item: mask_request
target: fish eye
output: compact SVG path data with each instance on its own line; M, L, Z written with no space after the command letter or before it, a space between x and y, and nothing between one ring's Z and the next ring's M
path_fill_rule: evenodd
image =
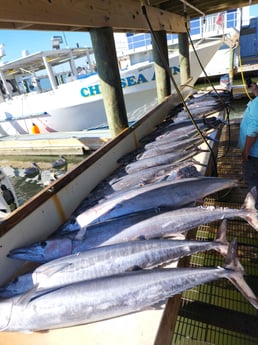
M46 241L42 241L40 244L41 247L44 248L47 246L47 242Z

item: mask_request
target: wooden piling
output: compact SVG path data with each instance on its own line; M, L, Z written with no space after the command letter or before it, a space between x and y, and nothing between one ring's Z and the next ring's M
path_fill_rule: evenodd
M180 68L180 72L181 84L185 84L185 83L190 77L190 67L189 52L189 48L188 37L187 33L180 33L178 34L179 48L179 56Z
M155 71L156 86L157 90L158 102L160 103L165 100L163 99L171 94L171 90L170 77L167 71L167 67L169 66L168 50L167 43L166 31L162 30L163 31L155 31L152 35L153 55Z
M123 96L117 59L115 45L112 28L108 27L103 28L95 28L90 30L90 33L99 77L101 90L103 97L107 120L112 137L114 137L124 129L128 127L128 123L126 109Z

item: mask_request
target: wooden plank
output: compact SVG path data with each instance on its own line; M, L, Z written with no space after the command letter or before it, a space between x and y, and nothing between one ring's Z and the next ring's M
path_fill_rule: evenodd
M0 1L0 16L1 28L11 28L15 29L21 22L24 29L35 29L35 25L40 25L40 30L49 30L53 29L62 31L77 30L89 31L90 28L103 27L111 27L116 31L122 30L127 31L137 31L148 32L149 28L141 8L141 2L134 0L126 0L118 2L115 0L92 0L82 1L78 0L70 1L60 1L62 0L49 1L12 0L12 7L6 2ZM154 30L164 30L170 33L185 32L184 17L149 6L146 6L148 16ZM33 24L27 27L24 24Z
M38 135L33 137L32 135L23 135L14 139L13 137L7 138L4 140L0 140L0 155L4 156L8 155L15 155L20 154L29 156L34 155L58 155L62 154L71 155L82 155L89 151L93 151L98 149L108 142L111 138L91 137L81 137L76 138L72 137L62 138L55 138L52 132L49 137ZM43 138L39 140L39 136Z
M162 316L159 327L157 331L155 340L153 344L156 345L170 345L171 343L172 337L174 330L181 302L181 294L180 294L168 299L163 313Z
M14 333L0 332L0 343L4 345L56 345L60 344L65 345L69 345L74 343L77 345L83 345L87 344L94 345L116 345L120 344L127 345L152 345L164 308L164 304L159 308L155 308L140 312L104 321L81 326L65 328L43 332L37 332L29 334L19 333Z

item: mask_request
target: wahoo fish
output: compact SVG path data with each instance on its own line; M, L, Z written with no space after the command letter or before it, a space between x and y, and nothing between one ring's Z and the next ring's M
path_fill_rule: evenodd
M258 230L258 216L256 208L255 210L256 190L255 186L247 195L241 208L237 209L222 207L203 206L182 208L153 215L130 226L121 229L117 223L112 221L100 223L99 226L95 225L93 228L89 227L86 230L86 235L84 240L73 245L74 250L81 251L88 249L93 246L107 245L126 241L142 239L150 240L148 239L176 236L192 229L202 224L205 224L222 219L226 219L238 217L242 218L248 222L257 232Z
M228 279L257 310L258 302L256 296L243 278L244 269L236 257L236 245L234 241L229 247L228 253L225 259L225 267L211 268L180 268L148 269L83 281L38 294L37 290L33 289L26 294L1 301L0 306L0 331L16 332L39 331L73 326L95 322L112 318L143 310L156 304L174 295L199 285L223 278Z
M83 238L85 229L88 225L129 214L144 211L158 209L176 209L195 201L203 198L208 195L227 188L237 187L238 183L236 180L216 177L197 177L193 178L189 178L176 181L166 181L155 184L146 185L140 188L131 189L124 192L116 192L106 200L88 209L76 217L76 219L81 228L78 234L77 238Z
M141 171L144 169L152 167L165 165L175 162L173 163L178 162L191 158L199 153L204 151L200 149L197 147L193 147L188 150L178 151L166 153L156 156L152 156L148 158L137 160L125 166L125 171L129 174Z
M114 191L119 191L125 189L136 187L140 187L148 183L152 180L166 176L171 175L176 175L179 170L185 167L194 165L189 160L178 163L172 163L167 165L163 165L147 168L143 170L134 173L128 174L116 179L114 179L109 183Z
M255 186L247 195L241 209L234 209L222 207L188 207L166 212L151 216L130 226L130 217L127 218L127 227L123 226L124 217L93 225L86 228L85 238L77 240L66 238L61 238L51 239L22 248L18 248L11 251L8 256L12 258L37 262L42 263L67 255L88 250L92 248L124 242L143 239L148 240L156 238L163 238L176 236L186 232L202 224L207 224L214 221L238 217L245 219L257 232L258 226L257 212L255 208L256 192Z
M140 142L144 144L144 143L151 142L156 139L157 136L164 134L164 133L169 131L173 131L176 136L180 137L181 132L178 135L177 130L184 128L187 132L188 129L193 129L193 125L192 121L188 119L189 120L184 120L176 123L172 122L173 123L169 123L166 121L159 124L155 131L149 134L145 137L141 139L140 138ZM197 118L196 123L200 124L200 126L203 125L203 119L198 119Z
M195 126L191 123L190 125L177 128L175 128L172 126L167 127L164 132L159 135L156 136L155 140L158 141L163 139L166 137L171 137L172 140L180 140L185 136L191 137L192 135L196 134L196 130ZM198 128L201 130L207 129L208 127L202 123L198 125Z
M30 273L17 277L16 279L0 289L0 297L11 297L27 291L37 284L37 290L49 289L66 285L85 280L98 278L104 276L117 274L137 269L149 268L169 263L183 257L199 252L214 250L225 256L228 249L228 243L226 239L226 226L221 226L214 241L180 240L165 240L133 241L96 248L75 254L62 257L51 261L40 266Z
M160 145L157 143L151 147L145 149L145 151L137 155L136 158L137 160L151 157L156 156L159 154L169 153L170 152L178 150L187 149L194 145L201 144L202 142L202 138L198 137L194 137L187 140L176 142L168 143Z
M197 133L197 131L194 125L192 123L191 125L184 127L183 127L177 129L173 129L171 126L170 130L166 130L163 134L159 135L154 139L157 141L159 141L165 139L170 139L174 141L180 141L184 139L192 137L193 135ZM204 130L208 128L206 127L208 126L201 124L197 127L201 130Z

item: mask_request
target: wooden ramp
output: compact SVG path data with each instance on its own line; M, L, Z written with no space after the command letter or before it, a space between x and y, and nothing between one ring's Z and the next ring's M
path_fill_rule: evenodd
M110 135L108 130L94 130L92 131L66 132L56 132L44 134L39 134L33 135L29 134L13 136L9 136L0 138L0 155L15 155L19 154L24 155L58 155L62 154L71 155L81 155L89 151L95 151L110 140Z
M258 311L246 301L231 283L225 280L215 282L199 286L182 294L181 306L178 313L176 324L172 326L174 330L172 342L173 345L243 345L258 345ZM218 155L218 175L222 177L236 178L240 180L240 186L226 194L220 193L205 199L205 205L220 206L235 208L240 208L248 191L242 179L241 158L240 150L237 146L239 129L239 123L231 126L230 136L227 128L223 129ZM256 295L258 295L258 233L242 219L235 218L227 221L227 237L229 241L236 238L238 243L238 252L239 258L246 271L246 280ZM211 252L195 254L190 258L190 267L209 266L214 267L223 265L222 257ZM196 238L200 240L214 239L219 222L215 222L208 225L202 225L197 229Z

